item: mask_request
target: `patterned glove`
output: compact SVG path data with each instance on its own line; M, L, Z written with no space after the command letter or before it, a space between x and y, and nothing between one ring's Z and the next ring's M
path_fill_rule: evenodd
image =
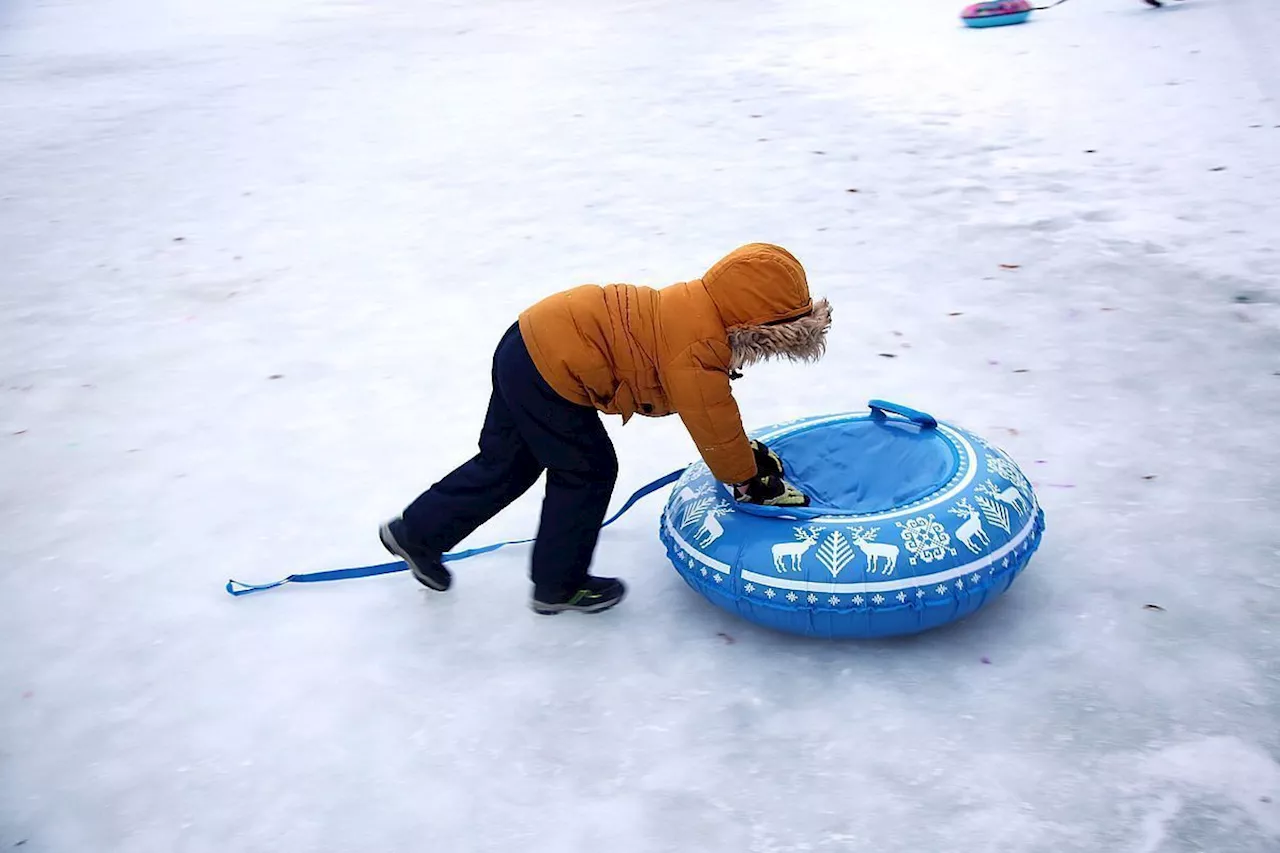
M809 498L780 476L776 475L759 475L743 483L733 485L735 499L740 502L745 502L768 506L786 507L805 506L809 505Z
M757 469L757 476L780 476L784 473L782 461L778 455L762 442L751 440L750 445L754 456Z

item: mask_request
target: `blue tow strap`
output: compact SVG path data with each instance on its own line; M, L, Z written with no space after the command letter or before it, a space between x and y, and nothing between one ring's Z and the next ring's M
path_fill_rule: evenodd
M226 584L226 591L233 596L242 596L279 587L291 583L312 583L369 577L408 570L407 564L403 560L375 565L292 575L272 583L256 585L230 580ZM610 525L624 514L641 499L676 481L684 472L683 467L649 483L633 493L619 510L601 525L602 529ZM458 561L497 550L510 545L529 544L533 539L507 541L472 549L447 553L440 558L445 562Z

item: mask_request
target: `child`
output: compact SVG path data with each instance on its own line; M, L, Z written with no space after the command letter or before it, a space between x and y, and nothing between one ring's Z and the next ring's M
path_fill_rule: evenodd
M524 312L498 343L492 366L493 391L479 440L479 453L422 494L398 517L381 526L380 537L386 549L405 560L419 583L439 592L451 587L451 575L439 558L531 487L545 469L548 481L532 558L532 609L543 615L570 610L598 612L618 604L626 593L622 581L587 574L618 470L615 452L598 413L653 416L678 413L715 478L733 486L737 500L779 506L805 505L808 499L783 479L780 461L764 445L748 440L729 384L738 369L773 356L814 361L822 355L832 312L826 300L811 300L803 267L785 248L759 243L742 246L714 265L702 278L659 289L626 285L583 285L546 298Z

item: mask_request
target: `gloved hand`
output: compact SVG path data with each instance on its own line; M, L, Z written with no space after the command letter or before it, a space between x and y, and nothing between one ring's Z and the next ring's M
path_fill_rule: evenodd
M784 473L782 461L778 455L762 442L755 440L751 440L750 445L754 455L757 469L757 476L780 476Z
M809 505L809 498L779 475L758 475L743 483L733 485L735 499L740 502L745 502L768 506L786 507L805 506Z

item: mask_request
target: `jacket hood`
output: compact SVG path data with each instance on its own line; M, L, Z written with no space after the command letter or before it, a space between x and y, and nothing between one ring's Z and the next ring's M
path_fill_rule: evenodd
M727 329L743 325L757 325L791 319L809 311L812 303L804 270L799 261L785 249L771 244L753 243L738 248L713 265L702 277L702 282L716 306Z
M771 244L755 243L740 247L712 266L701 279L724 322L732 354L731 369L736 370L773 357L804 361L816 361L824 352L832 311L826 299L811 300L805 271L799 261L785 249Z

